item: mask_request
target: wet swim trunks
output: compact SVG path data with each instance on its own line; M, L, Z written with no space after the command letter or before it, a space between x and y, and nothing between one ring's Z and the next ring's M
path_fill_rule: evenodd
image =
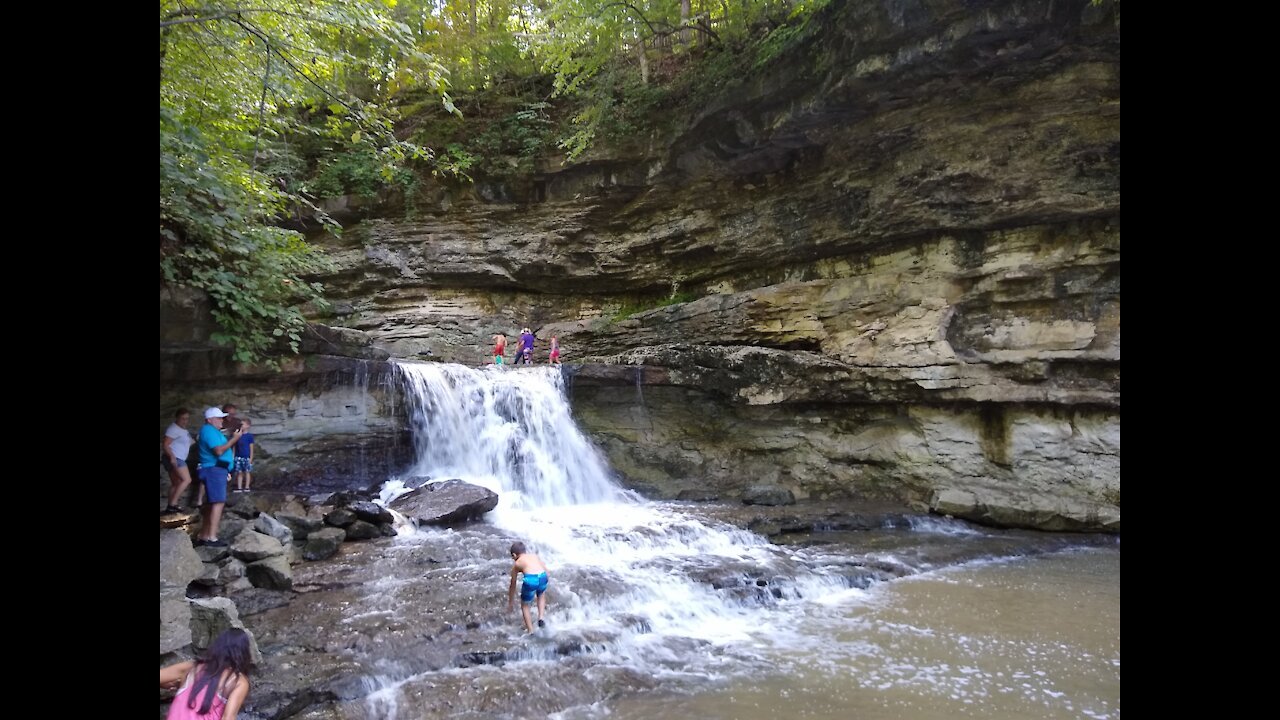
M521 591L521 599L522 603L528 603L533 601L535 596L544 594L548 585L548 577L546 572L532 575L525 574Z

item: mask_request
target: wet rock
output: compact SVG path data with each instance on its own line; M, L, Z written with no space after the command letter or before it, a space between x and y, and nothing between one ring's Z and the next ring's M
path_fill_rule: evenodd
M290 591L285 591L250 587L235 594L234 601L241 617L246 617L276 608L289 605L295 595Z
M704 502L717 501L721 498L717 492L705 489L688 488L678 491L676 500Z
M292 572L287 560L282 556L278 555L251 563L246 567L246 576L254 587L282 590L288 590L292 588Z
M393 518L392 514L384 507L370 501L359 501L349 505L349 509L354 512L357 518L373 524L386 523L392 522Z
M245 629L235 603L227 597L191 600L191 626L192 644L197 651L204 651L219 634L230 628ZM249 633L252 662L261 663L261 654L252 633Z
M235 557L250 563L272 557L284 555L284 546L275 538L258 532L246 526L243 531L235 538L231 545L232 553Z
M255 718L296 718L314 706L333 701L335 698L332 693L314 688L291 688L284 692L274 692L270 691L258 692L256 686L245 706L246 712L240 714Z
M302 557L306 560L312 561L326 559L337 553L347 534L341 527L331 527L315 531L309 535L302 552Z
M391 523L378 524L378 529L383 537L395 537L398 533L395 525Z
M221 563L219 579L221 583L226 584L245 577L246 573L246 563L241 560L232 557Z
M365 360L384 361L390 357L390 353L385 349L375 345L372 337L366 332L353 328L330 326L312 322L306 326L299 344L299 352L333 354Z
M180 593L184 591L191 581L203 572L203 559L193 546L190 537L182 530L173 529L160 531L160 590L162 595L167 591Z
M221 584L220 579L220 568L217 564L211 563L205 563L204 568L201 574L192 580L194 583L206 586L215 586Z
M358 680L365 677L364 670L358 661L349 657L319 653L295 654L278 646L268 650L268 662L262 673L254 678L255 682L245 707L251 718L284 718L307 717L310 708L332 702L337 699L331 688L345 679L352 678ZM354 694L357 699L364 694Z
M489 489L454 479L426 485L401 496L391 503L392 508L408 517L415 518L421 523L431 525L441 525L475 519L495 508L499 497Z
M879 570L891 577L903 577L908 575L915 574L915 570L906 564L890 559L867 559L866 566L875 570Z
M366 697L370 692L372 684L369 678L364 675L351 675L338 678L328 686L328 690L335 695L338 700L344 701L355 700Z
M231 493L224 507L224 522L228 514L233 514L244 519L252 519L257 517L261 513L249 494L239 493ZM231 490L229 486L228 490L229 494Z
M247 576L246 577L242 577L230 582L224 587L224 590L229 593L237 593L253 589L253 585Z
M364 540L381 537L381 533L377 526L362 520L356 520L344 530L347 540Z
M293 534L291 529L269 514L263 513L256 518L253 526L255 530L261 533L272 537L279 541L282 545L287 546L293 542Z
M190 644L192 639L191 628L191 612L188 599L181 595L167 597L162 596L159 603L160 626L159 645L161 654L174 651Z
M753 505L765 505L770 506L791 505L795 503L795 497L791 490L780 485L772 484L760 484L751 486L744 492L742 499L744 504Z
M275 513L275 518L290 529L295 540L305 540L310 533L324 527L323 520L307 517L302 513L282 512Z
M348 508L342 507L329 512L324 519L325 523L332 526L340 528L345 528L352 524L357 518L356 514Z
M230 555L230 546L200 546L194 548L196 554L206 563L215 563Z
M879 573L866 568L851 568L842 574L843 579L848 587L862 589L867 589L873 584L890 578L884 573Z
M306 502L309 505L336 505L341 504L345 501L335 499L342 493L336 492L327 492L325 493L318 493L307 497Z
M499 651L478 651L461 654L455 663L459 667L470 667L478 665L491 665L500 666L505 664L506 660L506 653Z
M1051 531L1065 531L1120 532L1120 510L1118 506L1081 498L1040 492L982 486L973 486L965 488L946 488L935 491L930 500L930 508L938 514L966 519L979 524L1001 527L1026 528Z
M247 520L237 515L228 513L224 513L219 524L217 537L218 539L229 543L245 529L250 524Z

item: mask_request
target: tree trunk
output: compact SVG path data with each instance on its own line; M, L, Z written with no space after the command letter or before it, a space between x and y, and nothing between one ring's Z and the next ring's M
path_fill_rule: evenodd
M681 22L683 26L688 23L691 11L691 0L681 0ZM687 47L689 43L689 28L683 27L680 32L680 41L682 45Z

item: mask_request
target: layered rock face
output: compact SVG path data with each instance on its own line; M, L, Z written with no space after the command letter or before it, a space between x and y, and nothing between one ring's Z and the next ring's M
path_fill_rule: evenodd
M396 357L431 351L437 359L476 364L489 357L491 334L533 327L545 362L545 341L557 334L571 378L571 397L582 424L597 439L624 480L657 496L741 496L750 485L775 482L801 498L891 498L994 524L1059 529L1119 529L1119 6L1078 1L836 0L816 20L824 29L746 85L703 110L678 137L652 137L641 150L601 149L598 157L514 184L482 183L470 191L434 189L417 199L418 217L367 217L327 244L340 270L325 279L338 316L325 322L361 330Z
M409 465L414 451L395 376L386 352L372 346L370 338L360 331L313 326L300 346L302 354L286 359L280 372L233 363L228 350L211 348L208 341L213 325L206 301L199 294L167 290L161 292L160 403L160 428L168 425L179 406L191 410L188 430L198 438L205 407L235 404L241 417L251 418L256 439L254 488L287 488L301 492L345 489L380 481Z

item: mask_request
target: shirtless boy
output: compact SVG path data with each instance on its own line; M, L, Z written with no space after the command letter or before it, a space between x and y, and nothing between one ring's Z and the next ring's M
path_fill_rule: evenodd
M495 365L504 365L504 360L505 346L507 338L504 334L499 333L492 336L495 345L493 355Z
M508 612L513 610L518 575L523 573L524 577L521 592L521 609L526 632L533 633L533 626L529 605L536 596L538 613L537 626L542 627L546 626L543 619L546 609L545 593L548 583L548 578L545 566L537 555L526 551L525 543L517 541L510 546L510 553L514 562L511 574L508 597Z

